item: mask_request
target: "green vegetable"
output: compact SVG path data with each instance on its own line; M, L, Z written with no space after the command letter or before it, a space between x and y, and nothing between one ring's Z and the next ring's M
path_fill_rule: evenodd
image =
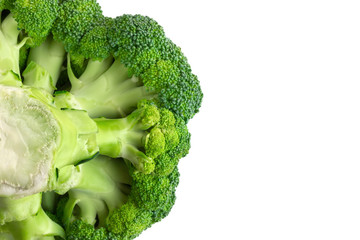
M39 239L109 239L130 240L169 214L175 202L175 193L180 177L177 166L180 159L188 154L190 147L190 136L186 124L199 110L202 99L202 92L198 81L180 48L167 38L162 27L151 18L139 15L124 15L114 18L104 17L96 0L30 0L0 0L0 208L0 239L32 240Z

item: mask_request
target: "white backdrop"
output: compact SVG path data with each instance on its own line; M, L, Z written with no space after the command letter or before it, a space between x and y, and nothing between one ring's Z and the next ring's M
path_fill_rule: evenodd
M360 1L334 0L268 1L264 0L234 1L197 1L193 0L171 1L149 0L115 1L102 0L101 4L105 15L114 17L126 13L147 15L158 21L164 28L168 37L181 47L201 82L204 94L203 105L200 112L188 125L192 134L192 148L189 155L180 162L181 178L177 201L170 215L160 223L156 224L141 235L138 240L182 240L186 239L265 240L269 239L284 240L345 240L360 239L360 90Z

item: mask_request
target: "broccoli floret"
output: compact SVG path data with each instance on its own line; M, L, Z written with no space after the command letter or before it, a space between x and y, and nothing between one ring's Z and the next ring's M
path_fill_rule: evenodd
M151 226L153 222L152 216L152 212L143 208L136 206L133 201L129 201L120 208L115 210L110 216L107 222L107 227L111 233L119 235L120 239L127 240L133 239L143 232L145 230Z
M14 5L14 1L16 0L1 0L0 3L0 10L9 10L13 9Z
M107 119L103 118L95 119L99 130L97 137L97 142L99 146L100 154L106 155L115 158L121 157L130 161L135 167L139 171L146 173L150 173L154 171L156 162L160 162L158 158L165 154L169 154L179 143L179 134L184 130L176 128L174 115L166 109L159 109L157 106L146 101L140 101L137 109L125 118L117 119ZM172 166L161 166L164 168ZM163 165L168 164L164 162ZM176 162L178 158L174 160Z
M64 0L60 6L58 17L55 21L52 31L55 39L63 43L67 52L80 54L79 50L81 45L80 44L82 37L97 24L100 20L104 18L100 7L98 3L94 0Z
M111 232L120 235L122 239L130 240L138 236L143 231L148 228L153 224L159 221L168 215L172 208L175 202L175 190L179 182L179 173L176 167L173 172L166 176L161 176L154 174L145 174L136 171L130 166L131 177L133 178L132 187L128 202L119 209L115 210L110 216L107 223L107 229Z
M196 76L191 73L191 69L180 49L165 36L162 27L149 17L138 15L124 15L115 19L115 23L111 33L110 42L112 46L115 50L115 54L126 67L130 75L134 75L140 78L148 90L154 91L158 94L156 98L160 105L170 110L187 121L197 112L200 106L202 97L202 93Z
M70 223L69 227L67 228L66 235L66 239L69 240L121 240L114 236L110 235L106 229L104 228L95 229L92 225L80 220L75 220L74 222Z
M96 0L63 0L60 6L58 17L55 22L52 30L55 40L63 43L66 50L71 55L72 65L77 75L83 72L86 63L86 59L81 50L82 49L81 40L89 31L97 25L101 25L105 21L100 7ZM90 41L97 41L91 38L85 43L91 45ZM92 52L97 51L93 49ZM99 35L96 32L95 35ZM91 53L87 54L91 56Z
M113 23L113 18L105 17L96 22L91 30L87 31L81 39L80 43L80 47L78 50L80 51L81 55L88 59L98 60L100 61L109 57L111 53L111 50L109 42L109 30Z
M187 122L198 110L201 104L202 94L196 75L192 74L191 69L180 49L166 37L161 26L150 18L139 15L124 15L114 19L107 18L98 20L92 25L82 39L82 45L75 51L70 51L70 60L68 66L69 79L72 85L71 92L83 108L88 111L91 117L113 117L126 116L136 108L138 102L144 99L152 99L161 107L167 108ZM92 59L86 67L83 74L78 77L78 68L85 63L84 56ZM100 67L98 72L94 71L92 61L100 60L99 64L104 63L104 67ZM109 61L103 61L113 52L114 59L112 65L108 67ZM90 82L87 78L90 71L95 77Z
M27 42L28 45L33 46L37 46L41 44L48 36L54 22L58 15L59 5L57 0L15 0L13 12L19 28L24 30L30 38Z

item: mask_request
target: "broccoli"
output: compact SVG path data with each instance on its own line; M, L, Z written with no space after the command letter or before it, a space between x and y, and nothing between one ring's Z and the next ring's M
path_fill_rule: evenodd
M147 16L126 14L113 18L103 16L101 8L95 0L0 0L0 203L0 239L22 239L26 240L47 239L131 240L168 215L175 203L180 174L177 167L180 160L188 154L190 147L190 134L187 127L188 121L199 111L203 95L198 81L180 48L166 36L163 28L154 20Z

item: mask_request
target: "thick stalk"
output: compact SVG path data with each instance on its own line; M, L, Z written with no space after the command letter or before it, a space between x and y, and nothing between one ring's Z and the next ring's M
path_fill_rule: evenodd
M0 28L0 74L6 74L9 70L20 76L19 58L19 54L20 48L26 43L27 37L22 42L18 43L18 37L21 31L17 27L17 23L11 13L2 21Z
M110 157L117 158L121 157L128 160L140 171L146 173L151 173L154 169L154 160L144 154L141 150L144 146L145 140L148 132L133 128L133 123L129 122L127 118L121 119L106 119L102 118L100 119L94 119L98 127L97 141L99 148L99 153Z
M50 75L52 80L55 87L59 77L62 70L62 66L65 58L65 50L62 44L52 39L51 35L46 41L39 46L31 49L29 54L28 61L29 64L32 60L33 61L38 64L46 70Z

